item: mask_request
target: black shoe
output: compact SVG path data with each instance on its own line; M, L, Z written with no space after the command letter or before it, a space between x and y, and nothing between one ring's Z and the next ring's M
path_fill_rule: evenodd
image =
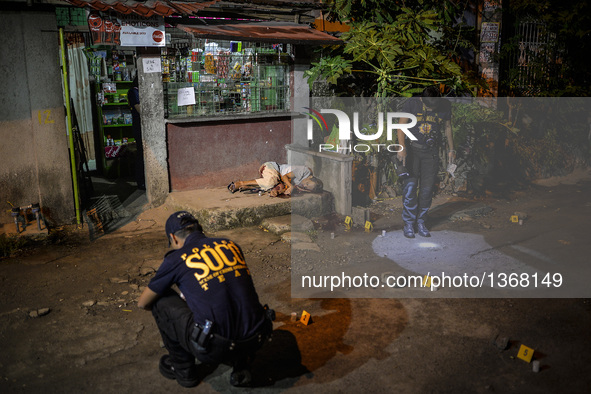
M431 235L429 231L426 227L424 223L417 223L417 232L420 236L425 237L431 237Z
M246 370L237 371L233 371L231 374L230 379L230 383L232 386L239 387L243 387L247 385L251 382L252 378L251 374L248 370L244 369Z
M415 238L413 225L408 223L404 225L403 229L403 233L406 238Z
M180 369L175 368L172 363L169 355L165 355L160 358L159 369L161 374L165 377L172 380L176 380L181 386L186 387L193 387L197 386L200 382L198 374L197 368L194 364L191 367Z
M235 193L240 190L236 187L236 186L234 182L231 182L227 187L227 189L233 194Z

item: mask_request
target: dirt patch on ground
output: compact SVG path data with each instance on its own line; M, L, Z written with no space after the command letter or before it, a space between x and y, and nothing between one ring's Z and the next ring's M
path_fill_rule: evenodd
M217 233L235 239L243 248L262 302L277 310L274 340L264 346L254 364L255 385L259 391L398 392L584 392L591 382L586 370L590 362L591 305L587 299L477 299L349 298L345 290L339 298L291 298L292 250L277 236L257 228L244 228ZM158 375L157 362L164 352L152 315L135 307L138 296L159 265L168 246L162 228L171 211L165 206L147 211L121 229L90 242L86 230L73 230L49 245L41 245L0 262L0 392L139 392L154 393L179 389L179 385ZM582 182L566 185L562 182L558 186L544 187L535 185L504 198L489 196L477 200L442 194L436 198L430 226L434 231L455 231L482 235L494 246L518 237L535 240L550 258L566 264L589 255L587 221L591 212L591 182ZM346 232L341 218L317 218L315 230L309 232L315 243L336 257L319 262L312 251L298 251L308 257L303 268L312 272L324 263L362 271L363 257L371 251L367 240L382 232L400 231L400 199L383 200L371 206L375 228L370 235L360 227ZM196 390L203 392L231 392L229 367L221 366L210 373ZM449 215L478 203L492 207L491 213L450 222ZM531 365L515 357L521 344L534 348L542 367L540 373L533 373ZM305 310L312 314L313 324L306 326L291 319L291 313ZM516 212L527 212L529 217L521 227L509 219ZM500 349L493 343L499 335L509 338L508 349ZM393 261L382 260L384 270L398 269ZM49 307L49 313L36 317L34 313Z

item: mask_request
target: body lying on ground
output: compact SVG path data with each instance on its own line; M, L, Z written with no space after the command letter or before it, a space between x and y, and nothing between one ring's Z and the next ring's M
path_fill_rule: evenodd
M295 191L310 192L318 192L322 190L323 186L322 182L318 178L314 177L311 169L305 166L294 166L287 164L279 164L275 162L265 162L259 169L260 178L246 181L234 181L228 185L228 189L232 192L254 189L258 189L269 192L272 197L283 194L290 195Z

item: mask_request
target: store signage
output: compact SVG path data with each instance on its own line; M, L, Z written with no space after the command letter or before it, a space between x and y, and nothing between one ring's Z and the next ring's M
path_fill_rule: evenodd
M481 42L486 43L494 43L498 42L500 26L500 23L496 22L483 22L481 28Z
M129 15L131 16L123 16L119 19L121 26L121 46L128 46L164 47L166 45L165 34L164 35L165 29L164 18L160 16L155 16L148 18L141 18Z
M110 17L97 12L93 12L88 14L88 22L93 44L108 45L154 47L164 47L166 44L164 18L160 16L155 16L148 18L143 18L131 15L123 15L120 17Z

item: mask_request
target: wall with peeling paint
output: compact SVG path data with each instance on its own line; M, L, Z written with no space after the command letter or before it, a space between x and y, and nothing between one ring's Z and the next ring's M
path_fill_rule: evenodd
M0 224L12 223L9 201L16 206L26 206L32 203L40 203L46 218L55 224L71 223L75 216L69 158L67 130L66 126L60 65L59 39L55 16L53 12L13 12L1 11L0 24L3 28L4 35L0 45Z

